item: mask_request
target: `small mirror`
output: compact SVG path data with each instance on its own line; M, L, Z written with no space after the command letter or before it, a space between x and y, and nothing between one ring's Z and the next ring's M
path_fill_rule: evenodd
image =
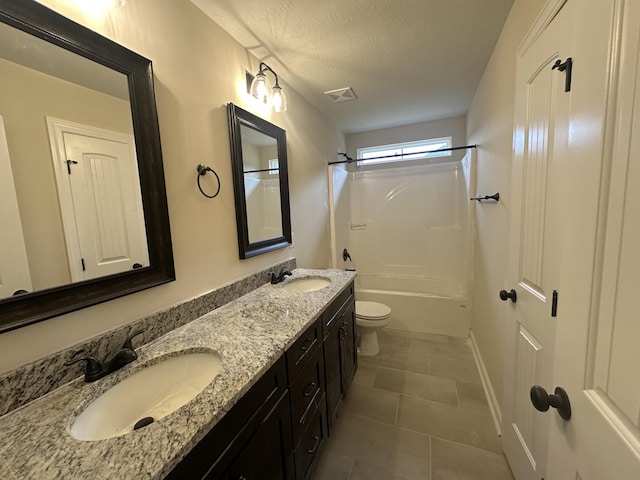
M284 130L230 103L228 107L228 113L234 186L238 237L240 258L244 259L287 246L291 243L291 230L287 163L286 135Z

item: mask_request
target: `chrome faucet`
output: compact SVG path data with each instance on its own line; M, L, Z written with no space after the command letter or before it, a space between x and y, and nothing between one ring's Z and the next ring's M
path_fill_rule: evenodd
M85 378L85 382L93 382L121 368L139 358L132 344L132 339L145 331L143 330L137 330L128 336L120 350L110 359L103 364L93 356L89 355L76 358L73 358L64 364L66 367L81 361L86 361Z
M285 279L286 276L290 276L293 274L289 271L282 271L277 275L273 272L270 273L271 280L271 284L277 284L281 282Z

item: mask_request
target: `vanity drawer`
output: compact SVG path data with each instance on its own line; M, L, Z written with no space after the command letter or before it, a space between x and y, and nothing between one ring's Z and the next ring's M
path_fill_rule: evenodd
M322 329L323 339L327 335L336 321L345 305L354 300L354 284L352 281L347 287L325 310L322 315Z
M309 425L303 434L301 440L294 453L296 472L296 480L309 480L313 477L313 472L320 458L320 453L328 435L327 429L326 404L323 397L321 400L322 407L318 409L312 417Z
M325 386L324 361L323 350L318 348L299 374L296 378L290 385L291 412L293 431L294 445L298 444L303 431L305 431L310 424L314 415L320 406L324 404Z
M316 350L320 347L322 341L321 324L320 318L304 332L286 352L286 359L289 382L293 381L304 366L307 359L311 357Z

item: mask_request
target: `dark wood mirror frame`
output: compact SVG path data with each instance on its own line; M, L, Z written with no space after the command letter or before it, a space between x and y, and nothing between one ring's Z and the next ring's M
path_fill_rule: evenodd
M151 61L104 37L70 20L32 0L0 0L0 21L126 75L128 82L140 182L148 243L150 266L141 269L48 289L0 300L0 333L27 325L175 280L169 220Z
M240 259L245 259L290 245L292 241L291 228L286 137L285 130L229 102L228 111L232 167L239 252ZM276 139L278 156L279 170L282 235L250 244L245 192L241 129L243 125Z

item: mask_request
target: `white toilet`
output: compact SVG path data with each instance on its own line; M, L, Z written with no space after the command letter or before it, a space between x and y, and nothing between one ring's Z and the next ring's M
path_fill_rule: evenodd
M356 324L360 338L359 351L359 355L370 356L376 355L379 351L379 347L377 335L377 331L383 328L390 322L391 310L387 305L375 302L365 301L356 301Z

